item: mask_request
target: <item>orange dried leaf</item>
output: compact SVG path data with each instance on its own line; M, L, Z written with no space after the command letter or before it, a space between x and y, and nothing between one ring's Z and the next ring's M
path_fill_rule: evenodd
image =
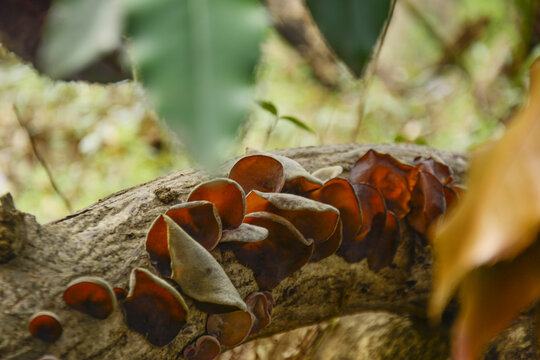
M434 285L430 305L430 316L437 319L447 303L464 277L473 269L482 265L514 258L533 242L540 226L540 64L537 60L531 69L531 78L528 103L514 118L503 137L472 157L470 171L467 183L467 191L454 211L446 217L433 236L435 262L434 267Z
M500 262L490 267L484 266L474 270L465 277L462 283L459 294L461 302L460 312L453 333L453 351L455 360L473 360L479 358L483 350L493 337L510 325L519 314L533 305L540 297L540 241L537 241L513 260Z

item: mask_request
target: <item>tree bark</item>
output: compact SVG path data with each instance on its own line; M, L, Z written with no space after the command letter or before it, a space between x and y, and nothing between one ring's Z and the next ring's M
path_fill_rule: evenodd
M6 234L18 233L23 238L4 243L14 244L6 263L0 265L0 359L35 359L44 354L53 354L62 359L179 359L184 347L204 332L206 315L195 308L192 301L186 297L190 310L189 322L170 344L160 348L152 346L139 334L129 330L124 321L122 311L117 309L105 320L96 320L67 307L61 296L67 284L77 277L89 275L103 277L112 285L127 288L130 271L137 266L153 270L145 249L145 234L152 221L172 205L183 201L194 186L209 178L203 171L190 169L174 173L114 194L65 218L43 225L38 224L33 216L4 206L0 210L23 218L24 222L0 223L6 229L23 226L25 231L9 230ZM373 310L383 310L424 319L431 278L431 255L428 247L422 247L416 235L402 225L402 241L393 265L378 272L369 271L365 261L351 264L334 255L317 263L308 264L273 290L275 305L271 325L258 334L259 338L344 315ZM452 167L454 179L461 183L466 167L466 156L409 144L381 145L348 144L283 150L278 153L295 159L311 171L324 166L341 165L347 172L359 157L371 148L388 153L408 163L416 156L435 156ZM61 318L64 328L63 336L52 345L31 337L27 325L30 316L40 310L54 311ZM237 263L232 253L220 250L219 246L212 253L221 264L243 298L258 289L251 271ZM447 346L439 341L439 345L426 348L422 355L427 359L447 357ZM231 161L221 168L224 176ZM414 320L410 328L419 329ZM393 339L400 331L392 333Z

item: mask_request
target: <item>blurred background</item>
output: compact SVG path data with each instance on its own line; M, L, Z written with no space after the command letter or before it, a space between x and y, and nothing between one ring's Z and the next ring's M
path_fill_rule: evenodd
M467 151L502 133L506 121L522 100L525 75L532 58L539 53L534 30L537 17L532 0L402 0L398 2L376 61L369 65L362 80L357 80L330 52L304 13L300 1L268 1L276 23L275 27L267 32L256 74L256 100L271 102L280 114L294 117L310 128L312 132L290 121L277 121L275 116L255 103L239 134L234 156L243 153L246 147L270 149L353 142L410 142L457 151ZM84 207L114 192L193 165L173 136L164 129L140 85L132 81L103 85L80 82L56 82L38 73L4 48L0 49L0 193L11 192L19 209L36 215L41 224L59 218ZM57 190L51 184L46 167L54 180ZM19 116L14 111L13 104L17 104Z

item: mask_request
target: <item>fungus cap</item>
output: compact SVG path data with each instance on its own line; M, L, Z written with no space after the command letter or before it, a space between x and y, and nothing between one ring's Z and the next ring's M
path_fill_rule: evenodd
M271 320L271 306L267 297L268 296L261 292L254 292L245 299L248 309L254 317L254 320L251 329L250 334L256 334L270 324Z
M179 292L165 281L154 275L145 269L140 268L136 268L132 270L130 277L130 287L128 295L122 305L127 325L133 330L141 334L154 346L164 346L169 343L176 337L186 321L188 314L188 307Z
M269 230L268 238L258 242L244 243L230 243L232 249L239 263L251 269L260 288L265 289L271 289L278 285L280 281L287 277L307 263L313 251L313 241L305 239L301 233L297 230L291 222L280 216L265 212L249 213L244 220L246 223L263 227Z
M165 215L164 219L167 225L168 243L171 259L172 274L171 277L181 288L184 293L197 301L202 303L215 304L218 308L223 307L234 307L241 310L246 310L246 306L229 278L219 263L215 260L213 256L171 219Z
M404 164L398 161L390 155L379 153L373 150L370 150L357 161L351 170L349 179L352 184L366 183L371 185L378 189L384 197L387 208L395 213L399 219L403 218L409 211L409 201L411 197L411 193L418 177L418 169L409 165Z
M30 333L35 337L47 342L54 342L59 339L63 331L63 328L61 324L60 320L57 315L49 311L39 311L32 316L29 320L28 326Z
M104 280L98 277L86 276L75 279L69 283L63 294L63 298L66 304L79 311L98 319L104 319L108 317L116 307L117 303L116 296L110 285Z
M225 178L218 178L200 184L192 190L188 197L188 201L206 200L211 202L215 205L222 223L223 229L232 229L237 227L241 224L245 214L245 194L242 188L236 181Z
M232 312L220 314L212 314L208 316L206 327L207 332L211 335L215 336L216 338L222 346L234 346L243 342L250 333L253 324L255 319L254 315L247 311L239 311L241 310Z
M280 192L284 186L285 180L284 168L280 161L270 156L258 154L260 155L249 155L242 158L236 162L229 172L229 178L237 182L242 188L246 194L253 190L257 190L263 192Z
M213 360L218 356L221 351L221 347L219 341L215 337L208 335L203 335L196 340L193 344L189 345L184 349L183 353L183 357L187 360Z

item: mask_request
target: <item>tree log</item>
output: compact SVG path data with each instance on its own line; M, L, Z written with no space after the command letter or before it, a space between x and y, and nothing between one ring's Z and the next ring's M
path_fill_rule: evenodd
M112 285L127 288L130 271L137 266L153 270L145 249L145 235L152 221L174 204L184 201L192 188L210 177L202 171L191 169L177 172L111 195L65 218L43 225L38 224L32 215L23 214L25 229L25 242L21 248L14 249L14 258L0 266L0 359L36 359L45 354L53 354L62 359L179 359L184 347L204 332L206 314L198 310L190 299L186 297L190 310L189 322L169 345L160 348L152 346L141 335L130 330L125 324L121 310L117 309L105 320L98 320L68 308L61 298L68 282L80 276L101 276ZM421 247L418 237L402 225L402 241L393 265L378 272L369 271L365 260L351 264L334 255L317 263L308 264L273 290L275 305L272 323L255 337L267 337L273 334L316 323L338 316L373 310L382 310L424 318L431 278L431 255L428 247ZM283 150L276 153L293 158L312 171L325 166L342 165L347 173L358 158L371 148L391 154L402 161L409 162L416 156L435 156L450 166L457 182L461 182L467 165L466 156L409 144L379 145L348 144ZM39 310L53 311L60 317L64 326L64 333L56 343L49 344L32 337L28 330L28 319ZM234 255L217 247L212 253L221 264L243 298L258 289L252 272L236 262ZM437 356L424 353L426 359L440 358L441 346L434 346ZM221 168L224 176L230 163Z

